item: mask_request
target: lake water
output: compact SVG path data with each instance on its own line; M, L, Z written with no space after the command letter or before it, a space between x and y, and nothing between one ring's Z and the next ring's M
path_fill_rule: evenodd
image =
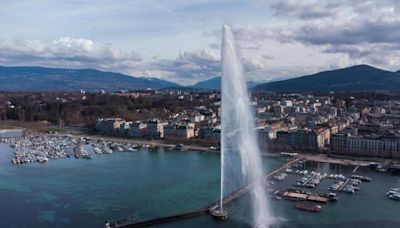
M11 165L12 149L3 143L0 147L0 194L1 198L0 211L0 227L103 227L106 220L114 221L131 215L139 220L174 214L204 208L219 197L219 155L196 152L169 151L161 148L150 150L146 149L136 152L96 156L91 160L64 159L52 160L45 164L37 164ZM392 201L386 198L386 191L392 187L400 186L400 177L373 172L368 169L360 169L358 174L373 177L373 182L360 184L362 190L354 195L340 194L339 202L326 205L321 213L316 214L295 210L295 202L282 200L278 201L271 201L275 215L280 218L282 227L376 227L400 227L400 202ZM207 216L166 224L158 227L251 227L249 197L244 197L228 207L230 218L225 221L216 221ZM352 167L335 166L324 163L318 165L309 163L308 168L326 172L351 173ZM296 177L290 175L284 182L273 185L274 188L290 187L295 181ZM266 161L271 169L279 166L283 161L279 159L270 159ZM326 192L330 184L330 180L323 180L319 190Z
M23 131L20 129L14 129L10 130L4 129L0 129L0 138L9 137L16 137L21 136L23 135Z

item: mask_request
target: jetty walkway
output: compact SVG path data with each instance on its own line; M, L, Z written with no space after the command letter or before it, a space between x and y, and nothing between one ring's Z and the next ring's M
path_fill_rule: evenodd
M337 191L339 192L343 191L343 190L348 183L350 182L351 178L347 178L344 182L338 189Z
M170 216L160 217L143 221L128 223L129 219L124 219L110 224L106 227L115 228L121 228L119 227L127 228L131 228L151 226L186 219L196 217L207 214L214 210L218 210L220 205L220 201L218 201L213 203L207 208L194 211L190 212L182 213ZM252 183L234 192L227 196L223 200L223 205L226 205L236 200L240 197L249 192L253 188L254 183ZM287 162L278 168L269 173L264 176L264 180L268 180L278 173L283 172L290 166L295 163L303 159L303 158L299 157L292 159Z
M225 205L230 203L234 201L243 195L251 190L254 184L255 183L252 183L234 192L227 196L223 199L223 205ZM269 173L264 176L265 181L266 180L270 179L277 174L283 172L289 167L293 164L301 160L303 158L298 157L293 159L292 159L287 162L278 168ZM210 210L219 208L220 201L213 203L209 208Z

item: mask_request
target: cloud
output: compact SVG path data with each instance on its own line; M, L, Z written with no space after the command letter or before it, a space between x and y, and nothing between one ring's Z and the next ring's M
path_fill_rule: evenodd
M6 1L0 12L0 19L6 19L2 25L4 33L0 40L0 65L35 65L55 67L92 68L119 72L137 76L156 77L184 84L192 84L198 81L221 75L220 56L221 23L232 22L237 42L243 56L243 63L246 76L249 80L273 80L317 72L317 71L363 63L394 70L400 65L400 4L399 0L284 0L255 0L266 4L252 4L256 1L220 1L202 0L194 2L171 1L166 4L161 0L143 1L129 1L123 0L114 2L104 1L93 7L93 0L81 2L55 4L47 0L40 5L21 3L14 1ZM11 39L21 34L15 31L22 31L35 37L63 37L52 40ZM112 40L118 43L119 47L106 43L99 43L103 41ZM65 35L77 37L90 37L90 39L64 37ZM66 25L60 29L59 24ZM77 22L83 23L76 26Z
M155 77L173 81L183 84L192 84L197 81L220 75L220 49L203 49L196 51L184 51L178 55L175 59L161 58L163 59L155 58L145 62L138 53L134 52L125 51L110 44L102 44L88 39L64 37L50 41L22 39L15 39L10 41L0 40L0 65L33 65L51 67L82 68L92 68L104 70L114 71L136 76L151 77Z
M135 52L126 52L121 49L110 44L103 44L87 39L65 37L50 41L19 39L15 39L10 41L0 40L0 65L33 65L49 67L84 68L93 68L103 70L113 71L135 76L148 77L154 77L172 81L184 85L190 85L200 81L214 77L221 76L221 57L220 44L211 44L211 48L192 51L182 51L175 59L165 58L152 58L147 61L143 61L140 55ZM267 62L274 58L269 55L263 55L254 55L250 57L243 56L242 60L246 76L250 80L259 80L268 81L278 76L282 76L286 77L296 75L294 71L303 72L297 68L289 68L287 69L272 67Z
M203 49L196 51L185 51L179 54L176 59L165 59L155 60L138 66L130 72L133 74L144 76L150 75L172 81L185 85L192 84L197 81L215 77L220 75L220 51L211 49Z
M347 45L365 43L369 44L384 43L388 43L397 44L399 41L398 37L400 37L400 20L393 21L379 20L371 20L367 18L363 20L357 20L345 22L345 21L338 23L333 23L327 22L322 24L320 23L314 23L295 28L291 28L288 33L283 30L277 31L276 38L284 42L291 41L296 41L311 45L341 45L345 44Z
M101 69L115 69L118 67L134 64L142 60L141 56L138 53L134 52L127 53L109 44L100 44L88 39L64 37L59 39L48 41L21 39L15 39L11 41L0 41L0 64L13 65L42 65L58 67L91 67Z
M322 18L334 16L338 13L339 4L335 1L331 1L327 2L328 1L308 0L299 1L297 0L286 0L284 1L272 1L271 7L274 11L274 16L286 17L301 18L299 19L309 20L318 18Z
M131 73L133 74L138 75L150 75L169 80L185 85L191 85L196 82L219 76L221 76L221 55L219 49L202 49L202 50L182 52L175 60L165 59L151 62L143 65L141 70L137 70ZM261 56L254 56L250 57L246 56L242 56L242 63L246 79L256 81L269 81L274 80L277 78L289 78L302 75L311 72L317 72L315 67L296 66L286 67L280 67L272 66L268 63L274 57L267 55L263 55Z
M263 54L265 55L260 56L266 60L270 60L274 59L274 57L269 55Z
M289 0L285 1L268 1L269 6L273 13L280 20L277 25L259 26L244 26L233 30L239 42L243 43L242 46L249 43L261 46L268 40L278 41L281 45L294 44L300 44L309 49L317 50L321 53L329 55L335 54L336 58L329 61L328 65L333 66L332 62L355 64L363 63L396 70L400 62L399 56L400 52L400 2L393 0L383 0L379 1L363 0L346 1L342 0L333 1L325 0ZM218 31L204 33L209 37L215 37L219 35Z

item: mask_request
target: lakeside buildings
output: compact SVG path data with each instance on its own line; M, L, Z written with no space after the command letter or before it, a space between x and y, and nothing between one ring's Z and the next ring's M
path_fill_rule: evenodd
M378 135L368 135L364 136L347 134L337 134L332 136L330 147L332 153L339 154L346 154L364 156L384 157L389 158L400 158L400 141L399 137L394 136Z
M340 96L333 93L316 96L308 94L281 94L266 93L253 95L252 103L257 121L256 126L260 143L264 149L279 151L312 152L322 152L341 155L375 156L393 158L400 158L400 101L393 100L357 99L351 96ZM199 139L219 143L221 133L220 126L220 95L216 92L203 93L189 92L179 92L176 98L180 101L208 100L208 104L194 107L190 110L183 110L155 119L127 122L121 118L107 119L98 119L96 126L97 131L102 134L133 138L167 139Z

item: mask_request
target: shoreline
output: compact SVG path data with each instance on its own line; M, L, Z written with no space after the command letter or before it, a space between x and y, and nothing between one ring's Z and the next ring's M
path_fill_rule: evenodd
M297 156L307 160L312 161L328 163L345 165L364 166L368 166L371 162L375 162L387 164L393 162L400 163L400 160L387 158L373 157L359 157L359 158L352 156L341 155L341 157L330 157L329 154L323 153L297 153ZM106 140L111 141L119 142L134 143L144 145L150 145L156 147L175 148L177 144L171 144L162 140L133 139L112 137L108 136L104 137L104 136L84 134L80 137L87 137ZM192 150L214 154L220 154L220 151L212 150L208 147L203 145L199 145L183 144L181 151L188 151ZM286 153L284 150L279 152L263 152L261 156L270 157L284 157L288 155L286 155L281 153ZM74 136L79 137L78 134Z
M87 134L62 134L39 133L29 135L31 136L40 136L61 137L84 138L88 138L94 140L100 140L118 143L125 143L136 144L141 146L156 147L161 147L169 149L176 149L185 152L197 152L208 153L218 155L220 154L220 151L211 148L207 146L194 144L183 144L181 147L177 148L177 144L172 144L166 141L162 140L135 139L125 138L121 138L106 136ZM296 153L295 157L296 156L309 161L321 162L335 164L347 165L360 166L367 166L371 163L375 162L384 164L395 163L400 163L400 161L395 159L382 158L376 157L359 157L349 156L331 157L330 154L324 154L300 153ZM291 157L283 152L267 152L262 153L262 156L267 157ZM7 132L23 131L23 129L0 129L0 133L9 131ZM17 136L3 137L6 138L15 138L24 137L23 135L21 136Z

